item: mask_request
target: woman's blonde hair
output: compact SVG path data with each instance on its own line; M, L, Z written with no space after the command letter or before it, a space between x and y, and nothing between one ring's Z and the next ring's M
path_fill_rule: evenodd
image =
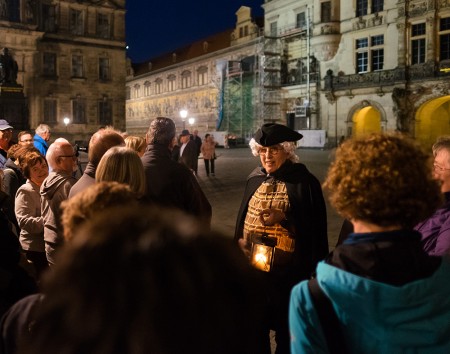
M372 134L365 137L346 140L337 150L335 159L330 168L323 187L329 190L329 198L332 205L342 216L348 219L355 219L386 227L399 225L404 228L411 228L432 214L441 203L441 196L439 184L432 176L431 161L431 154L426 154L417 143L408 137L397 134Z
M142 162L137 153L137 152L127 147L113 147L108 150L101 159L97 168L95 178L96 182L105 181L114 181L126 184L130 186L131 190L135 193L138 198L142 197L145 193L146 189L146 180Z
M146 142L144 138L137 136L127 136L125 139L125 146L139 153L142 149L146 147Z

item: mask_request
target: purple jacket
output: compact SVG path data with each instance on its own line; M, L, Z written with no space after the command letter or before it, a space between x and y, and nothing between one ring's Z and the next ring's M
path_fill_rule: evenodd
M415 226L415 230L419 231L422 235L422 242L423 248L429 255L440 256L446 254L450 254L450 192L445 192L444 194L446 202L441 208L437 209L435 213L429 218Z

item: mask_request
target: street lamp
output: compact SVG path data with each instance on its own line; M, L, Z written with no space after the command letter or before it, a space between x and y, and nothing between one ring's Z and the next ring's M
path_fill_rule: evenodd
M187 117L188 113L189 112L185 109L181 109L179 113L183 123L183 131L185 128L185 121Z
M192 130L192 126L193 126L195 122L195 118L193 117L192 117L188 119L188 122L191 127Z
M64 117L63 120L64 123L66 128L66 133L67 131L67 127L70 122L70 118L66 117Z

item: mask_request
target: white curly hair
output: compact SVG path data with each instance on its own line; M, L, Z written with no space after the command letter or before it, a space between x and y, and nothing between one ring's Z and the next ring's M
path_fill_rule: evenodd
M283 148L286 153L288 154L287 159L294 163L296 163L300 161L299 157L295 154L296 146L296 142L283 142L278 144L274 146L279 146ZM255 156L259 156L259 152L260 150L263 146L257 143L254 138L252 138L249 143L252 153Z

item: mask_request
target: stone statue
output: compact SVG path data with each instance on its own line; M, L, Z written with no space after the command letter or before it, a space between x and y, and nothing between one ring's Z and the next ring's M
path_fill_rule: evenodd
M8 48L4 47L0 55L0 83L5 83L16 84L17 80L18 67L17 63L14 59L10 53Z

